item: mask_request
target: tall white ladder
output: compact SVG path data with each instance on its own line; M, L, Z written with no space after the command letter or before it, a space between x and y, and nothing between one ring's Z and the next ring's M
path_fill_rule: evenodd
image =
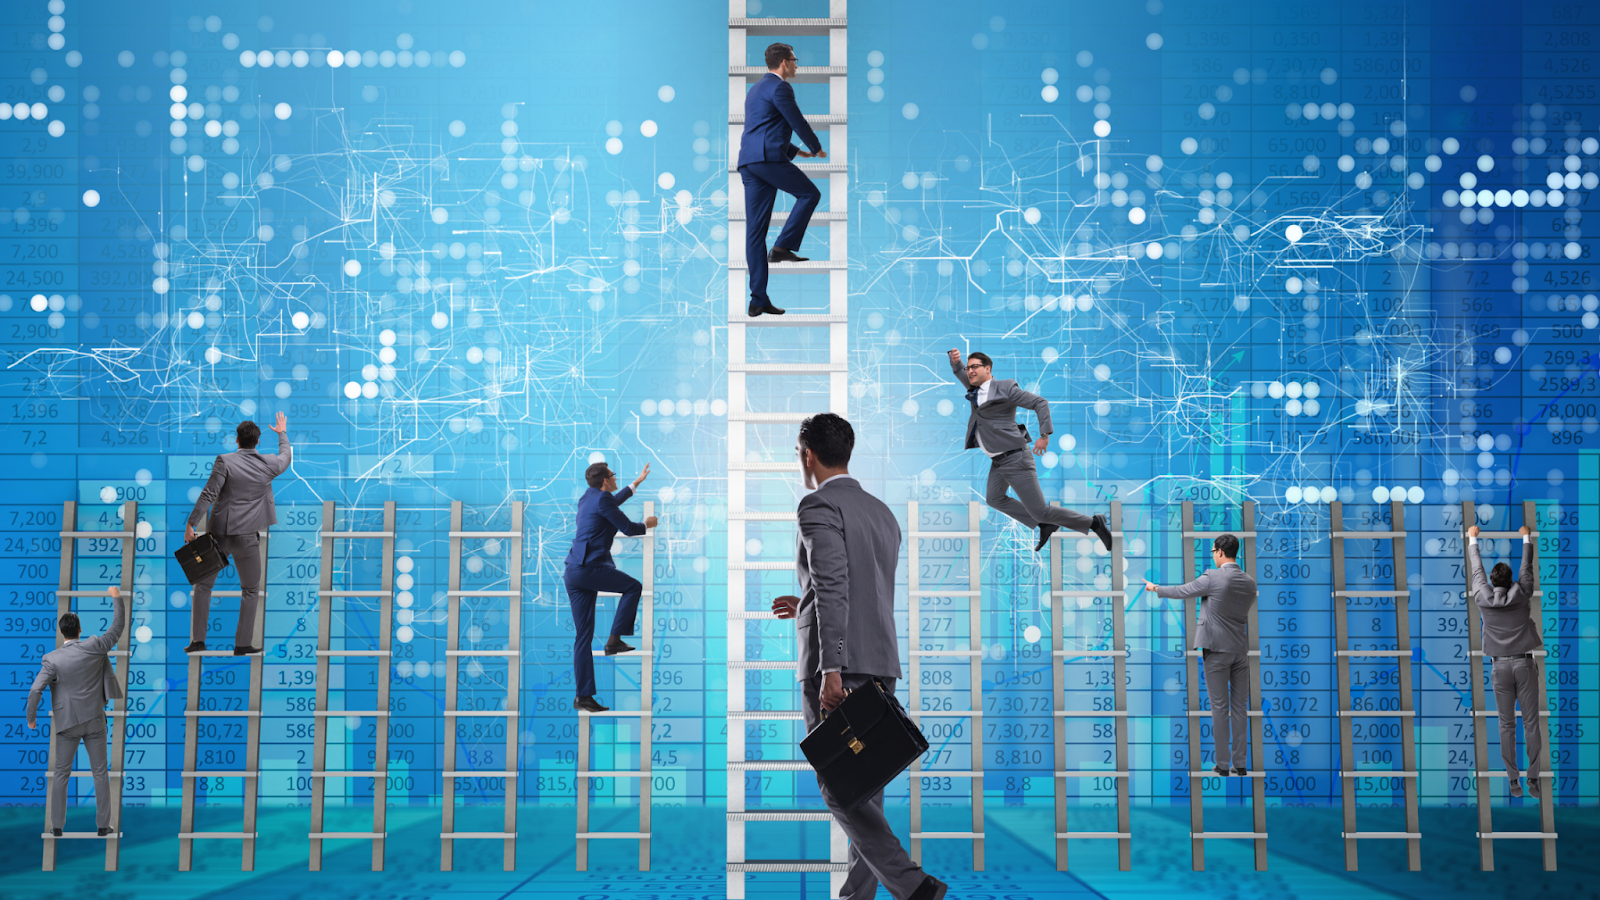
M801 422L806 413L751 410L746 385L750 376L828 375L830 412L848 415L848 230L847 55L846 0L829 0L829 18L748 18L747 0L729 0L729 306L728 566L727 695L727 897L744 898L747 872L830 872L830 896L837 897L847 869L845 838L826 810L748 810L744 774L750 771L811 771L805 761L746 761L745 723L762 720L801 721L798 696L788 710L747 710L745 672L759 668L795 671L795 662L746 661L746 621L772 618L769 610L747 611L746 571L793 570L796 564L745 560L746 521L794 521L794 512L749 512L746 480L749 473L797 473L796 462L748 462L749 428ZM774 267L781 275L828 275L829 305L827 313L748 316L747 270L742 251L745 236L744 189L736 169L747 85L766 76L765 65L747 65L749 36L781 38L808 35L829 37L829 65L799 67L794 82L829 84L829 110L805 117L814 129L830 131L828 162L800 165L802 171L829 179L827 209L814 213L812 224L828 224L830 259ZM745 849L746 824L777 821L829 821L829 860L747 859ZM748 362L747 328L827 328L830 360L826 363L777 364ZM785 213L773 212L773 223L785 221Z
M1346 867L1349 872L1358 870L1357 842L1361 839L1406 840L1408 867L1412 872L1421 870L1415 718L1411 663L1412 649L1410 631L1404 501L1391 501L1388 531L1353 531L1344 529L1342 501L1333 501L1330 510L1330 541L1332 557L1336 668L1338 688L1342 801ZM1359 831L1357 827L1357 781L1374 778L1399 780L1403 789L1405 831ZM1354 744L1355 720L1398 718L1401 741L1401 770L1358 768ZM1390 541L1393 589L1349 589L1347 585L1347 541ZM1398 701L1392 710L1376 705L1355 709L1352 692L1352 660L1393 661L1398 667ZM1378 603L1392 599L1396 626L1395 647L1352 647L1348 615L1350 598Z
M639 841L639 871L650 871L651 831L651 803L653 643L653 590L656 529L649 529L639 539L642 543L642 591L638 616L642 619L640 647L614 658L636 657L640 663L639 689L640 697L638 710L613 709L600 713L579 710L578 746L576 772L577 810L576 833L576 871L588 871L589 840L613 839ZM629 778L638 780L639 826L635 832L599 832L590 830L590 794L594 779ZM613 724L613 737L624 730L628 720L633 719L638 731L639 767L635 770L591 770L592 760L591 727L595 718L607 719ZM655 501L644 501L642 514L646 520L654 514ZM598 597L620 598L620 594L602 591Z
M1484 660L1481 614L1471 588L1471 576L1466 529L1477 521L1474 501L1463 501L1461 522L1463 555L1466 567L1469 651L1468 678L1472 686L1471 697L1474 741L1481 869L1485 871L1494 871L1494 840L1499 839L1529 839L1542 841L1543 868L1547 871L1557 871L1554 789L1555 785L1548 722L1551 715L1548 707L1547 684L1542 662L1548 661L1547 649L1534 650L1543 748L1543 760L1528 759L1528 777L1540 777L1540 831L1495 831L1493 827L1491 781L1507 777L1500 762L1489 760L1488 737L1491 728L1497 729L1498 712L1487 708L1485 685L1488 676L1482 664ZM1539 540L1535 501L1523 501L1522 521L1532 529L1532 539ZM1543 635L1542 589L1532 595L1530 618ZM1521 533L1513 531L1479 531L1479 540L1500 539L1520 542ZM1509 561L1516 572L1520 567L1520 545L1513 544L1516 559Z
M227 708L226 704L206 703L202 696L203 660L217 658L236 660L231 650L209 650L188 654L188 678L185 717L185 742L179 840L179 871L192 870L194 840L242 840L241 871L253 871L255 865L263 672L264 646L264 620L267 603L267 578L269 559L269 534L262 530L259 534L260 584L252 647L261 647L263 652L248 656L249 678L246 709ZM243 780L243 805L242 828L236 832L198 832L193 829L199 779L235 778ZM199 737L205 721L220 720L219 736L233 736L242 731L245 739L245 767L241 770L200 770L199 765ZM212 591L212 598L241 596L241 591ZM222 665L223 672L236 663ZM236 719L244 719L242 729L239 724Z
M452 871L455 839L503 840L503 870L512 871L515 867L517 830L519 705L521 664L521 638L524 501L512 501L509 531L465 530L463 502L455 501L451 504L450 553L447 598L447 656L443 788L443 814L441 830L441 871ZM455 830L457 779L488 779L491 790L497 778L504 787L504 823L502 831L465 832ZM506 662L506 692L502 709L459 709L460 659L503 658ZM462 598L507 598L508 634L505 647L461 648ZM456 769L458 736L474 718L501 719L505 733L503 770ZM506 589L462 589L463 540L508 542Z
M1203 780L1218 777L1203 767L1199 722L1213 714L1201 707L1200 692L1202 651L1192 648L1192 636L1198 626L1199 603L1184 600L1184 651L1187 663L1187 721L1191 811L1192 868L1196 871L1205 870L1205 839L1238 839L1254 841L1256 871L1265 871L1268 865L1264 771L1265 762L1258 619L1259 603L1251 605L1248 615L1248 643L1249 687L1248 718L1252 821L1251 832L1207 832L1204 827ZM1195 580L1195 541L1200 541L1208 551L1211 541L1223 534L1232 534L1242 542L1239 563L1246 573L1256 577L1255 501L1246 500L1241 503L1241 528L1237 531L1205 531L1196 526L1193 501L1183 501L1181 523L1185 528L1180 550L1184 583ZM1215 752L1219 763L1227 757L1228 748L1218 745Z
M324 839L359 839L372 841L372 871L383 871L385 850L391 669L396 502L385 502L379 531L338 530L336 504L330 500L323 503L316 672L309 864L310 871L321 871ZM373 777L372 824L371 832L332 832L323 830L328 778L351 779ZM375 719L374 769L350 769L351 760L342 760L340 769L328 769L329 719L352 716ZM335 541L376 540L381 541L380 588L376 590L334 589ZM329 696L332 659L340 658L340 685L348 689L351 682L343 659L370 659L376 663L376 700L374 710L329 709ZM333 606L342 598L372 598L378 606L377 647L348 648L345 635L339 635L340 647L333 647ZM353 745L344 744L345 752L353 754ZM347 614L350 606L346 601L342 608ZM341 791L347 797L353 792Z
M1129 768L1126 674L1127 656L1125 613L1126 601L1122 501L1111 501L1109 523L1112 538L1108 589L1064 589L1065 541L1088 540L1099 546L1099 539L1062 529L1052 535L1051 560L1052 673L1053 677L1055 834L1057 871L1068 871L1069 839L1117 840L1120 870L1131 869L1130 773ZM1111 779L1116 794L1117 826L1115 831L1069 831L1067 779ZM1067 751L1074 719L1109 720L1114 732L1114 766L1110 769L1068 769ZM1079 661L1101 666L1108 658L1113 665L1111 698L1095 697L1093 710L1067 710L1067 661ZM1105 636L1097 626L1076 635L1083 646L1067 647L1067 603L1083 599L1094 601L1087 619L1096 626L1105 621L1105 613L1110 610L1110 647L1105 647Z
M924 719L951 723L951 735L965 722L970 742L970 761L966 770L923 769L924 757L920 756L912 762L910 775L910 858L915 862L922 863L922 840L970 840L973 870L982 872L985 862L983 788L982 619L980 528L982 513L978 502L968 502L965 531L924 530L919 502L908 503L908 589L910 717L922 728ZM922 824L923 804L922 777L961 779L970 782L971 832L924 832ZM970 696L967 709L942 709L935 703L924 709L921 678L925 659L964 659L969 662ZM967 585L964 590L921 585L921 540L965 541L967 560ZM965 648L948 647L951 640L943 636L925 641L920 624L926 600L952 601L957 598L968 601L968 635ZM937 752L939 744L932 745L928 757Z
M137 537L138 505L136 501L127 501L121 506L122 529L113 531L79 531L77 501L66 501L63 506L59 582L57 594L57 618L74 610L75 599L81 597L110 597L109 590L74 590L77 540L120 541L120 593L124 599L127 616L119 643L108 655L116 661L115 674L123 699L112 700L107 731L107 757L110 797L106 798L111 809L111 833L103 837L95 830L84 832L64 832L58 839L54 834L51 825L53 809L50 783L56 764L53 720L43 737L48 741L42 870L55 871L58 841L64 839L105 840L105 871L116 871L119 865L123 786L126 764L126 743L127 691L131 661L130 648L131 619L134 602L134 563ZM73 770L73 778L92 778L92 770ZM55 646L58 650L66 641L57 629Z

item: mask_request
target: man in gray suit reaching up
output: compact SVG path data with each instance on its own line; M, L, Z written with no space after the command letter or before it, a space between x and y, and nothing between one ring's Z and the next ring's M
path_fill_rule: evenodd
M1041 435L1030 448L1033 455L1042 455L1048 447L1052 424L1047 400L1020 388L1015 380L993 378L991 357L979 352L969 353L964 367L958 349L947 351L953 373L967 389L966 397L971 405L964 449L979 449L992 460L986 492L986 504L1039 532L1036 553L1048 543L1050 536L1062 526L1081 533L1096 533L1108 551L1112 548L1111 534L1103 516L1089 516L1072 509L1050 506L1044 497L1033 460L1027 455L1029 436L1026 427L1015 422L1015 410L1020 407L1033 410L1038 417ZM1016 499L1007 495L1008 488L1016 493Z
M797 566L801 595L775 597L771 609L779 619L796 619L803 712L808 732L843 701L847 692L876 678L890 694L901 674L894 611L894 588L901 533L894 515L882 501L866 492L847 470L854 443L853 429L844 418L827 412L802 421L797 444L806 495L799 502ZM819 779L823 799L850 841L848 875L840 891L841 900L870 900L881 883L895 900L940 900L948 887L913 863L884 816L882 792L850 811L840 807Z
M94 784L98 834L103 836L112 832L105 706L108 700L124 697L107 654L117 646L127 622L127 606L116 585L108 588L113 601L112 621L104 634L79 641L81 621L73 612L61 616L58 625L66 643L43 657L27 701L25 716L29 729L37 729L36 714L44 687L51 688L51 723L56 752L51 776L51 827L55 837L63 834L68 785L79 742L83 742L88 752Z
M195 539L195 526L211 511L207 528L231 559L241 581L241 602L233 652L237 657L261 652L260 646L252 646L261 578L259 532L276 523L272 481L288 469L292 460L285 413L279 412L272 430L278 433L279 454L266 456L255 450L262 431L253 421L244 420L236 428L238 451L217 456L210 476L186 524L185 543ZM191 641L185 652L204 651L211 595L217 575L213 574L193 585Z
M1540 764L1543 732L1539 699L1539 667L1533 652L1543 647L1538 625L1532 614L1532 598L1537 589L1533 542L1527 525L1520 528L1523 543L1520 579L1513 581L1511 566L1499 561L1486 579L1478 545L1479 526L1468 528L1472 591L1482 617L1483 653L1492 659L1491 677L1499 722L1500 746L1512 797L1522 797L1516 738L1516 707L1520 701L1528 764L1528 792L1535 797L1541 797Z
M1213 769L1218 775L1229 776L1229 752L1231 739L1232 775L1247 775L1247 731L1249 691L1249 659L1248 612L1257 601L1257 583L1236 561L1240 542L1235 535L1223 534L1214 539L1212 558L1217 567L1202 574L1198 579L1177 587L1160 587L1146 579L1145 589L1165 599L1204 597L1193 647L1202 650L1206 686L1212 710L1215 764Z

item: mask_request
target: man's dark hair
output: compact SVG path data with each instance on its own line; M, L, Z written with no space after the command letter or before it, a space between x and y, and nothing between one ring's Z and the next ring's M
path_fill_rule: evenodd
M1239 539L1231 534L1223 534L1214 539L1213 547L1229 559L1237 559L1240 543Z
M847 465L851 457L854 444L854 434L852 426L841 416L831 413L823 413L805 418L800 425L798 441L801 448L810 450L817 461L828 468L839 468Z
M261 433L259 426L251 420L244 420L237 425L236 434L237 446L242 449L251 449L257 446Z
M782 63L794 56L792 46L784 43L774 43L765 48L765 63L769 70L777 69Z
M983 365L992 369L993 364L991 358L981 352L968 353L968 361L976 359Z
M1514 582L1512 569L1506 562L1499 562L1492 569L1489 576L1491 584L1495 587L1507 590L1511 588Z
M586 470L585 475L586 483L593 488L602 488L606 480L614 474L605 462L592 463Z
M79 617L74 613L68 612L60 617L58 625L62 634L69 639L77 639L81 632L81 623Z

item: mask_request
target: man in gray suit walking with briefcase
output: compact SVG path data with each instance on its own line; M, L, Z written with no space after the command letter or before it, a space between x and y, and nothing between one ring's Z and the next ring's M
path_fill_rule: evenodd
M1215 537L1212 554L1216 567L1193 581L1177 587L1159 587L1146 579L1145 590L1167 599L1205 596L1193 645L1201 650L1207 690L1212 711L1215 763L1213 770L1219 775L1247 775L1249 676L1248 612L1258 599L1257 582L1236 563L1240 542L1235 535L1225 534ZM1231 742L1231 774L1229 767Z
M964 449L979 449L992 461L986 489L986 504L1039 532L1035 551L1042 550L1054 532L1063 526L1080 533L1095 533L1109 552L1112 546L1111 533L1102 515L1089 516L1075 510L1049 505L1042 491L1033 459L1029 455L1027 428L1014 420L1018 407L1032 409L1038 417L1041 434L1031 447L1032 455L1043 455L1053 432L1048 400L1020 388L1014 379L994 379L991 358L980 352L969 353L964 367L958 349L947 351L952 371L967 390L966 398L971 405ZM1016 499L1007 494L1008 488L1016 493Z
M44 656L28 697L25 715L29 729L37 729L36 714L46 685L51 688L51 730L55 748L54 767L51 773L50 826L55 837L63 834L68 784L80 740L87 749L93 775L98 833L101 837L113 832L107 755L106 702L124 697L107 654L117 646L127 622L127 606L116 585L108 588L113 601L112 619L105 634L79 641L82 626L78 615L69 612L61 617L58 626L66 643Z
M230 556L241 581L241 603L233 653L238 656L260 653L261 647L253 645L261 576L259 532L276 523L272 481L288 469L292 460L285 413L279 412L273 429L279 436L279 454L267 456L255 450L262 431L252 420L241 421L236 430L238 451L217 456L210 476L187 522L185 543L195 540L195 527L210 510L208 531L215 536L222 551ZM191 641L185 652L204 651L211 596L217 572L193 584Z
M1544 646L1530 603L1537 588L1534 548L1528 526L1521 527L1523 545L1520 579L1513 581L1511 567L1503 561L1496 564L1486 579L1478 544L1478 525L1468 528L1472 591L1481 614L1484 655L1492 659L1491 678L1498 716L1501 751L1512 797L1522 797L1516 735L1516 707L1520 703L1528 763L1528 792L1537 799L1543 790L1538 772L1549 767L1541 765L1543 731L1539 695L1540 670L1534 652Z
M802 421L797 444L804 487L810 491L798 504L797 573L802 595L775 597L771 609L779 619L796 619L803 712L808 732L845 699L846 692L876 679L890 695L901 672L894 612L894 588L901 533L894 515L882 501L866 492L847 470L854 443L853 429L843 417L825 412ZM840 900L870 900L881 883L895 900L941 900L948 887L912 861L885 819L882 792L853 809L843 809L819 779L823 799L850 841L849 870L840 892Z

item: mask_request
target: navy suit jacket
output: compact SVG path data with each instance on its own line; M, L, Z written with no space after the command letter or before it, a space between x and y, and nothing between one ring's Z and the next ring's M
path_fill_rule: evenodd
M618 532L631 536L643 535L647 531L645 524L632 521L618 508L634 494L630 485L621 489L614 494L592 487L583 494L578 503L575 538L565 562L568 568L580 566L615 566L610 550L613 541Z
M795 156L797 149L790 141L796 132L811 152L822 150L822 145L796 105L793 87L776 75L770 73L747 91L744 128L738 160L738 167L755 162L773 162L788 161Z

